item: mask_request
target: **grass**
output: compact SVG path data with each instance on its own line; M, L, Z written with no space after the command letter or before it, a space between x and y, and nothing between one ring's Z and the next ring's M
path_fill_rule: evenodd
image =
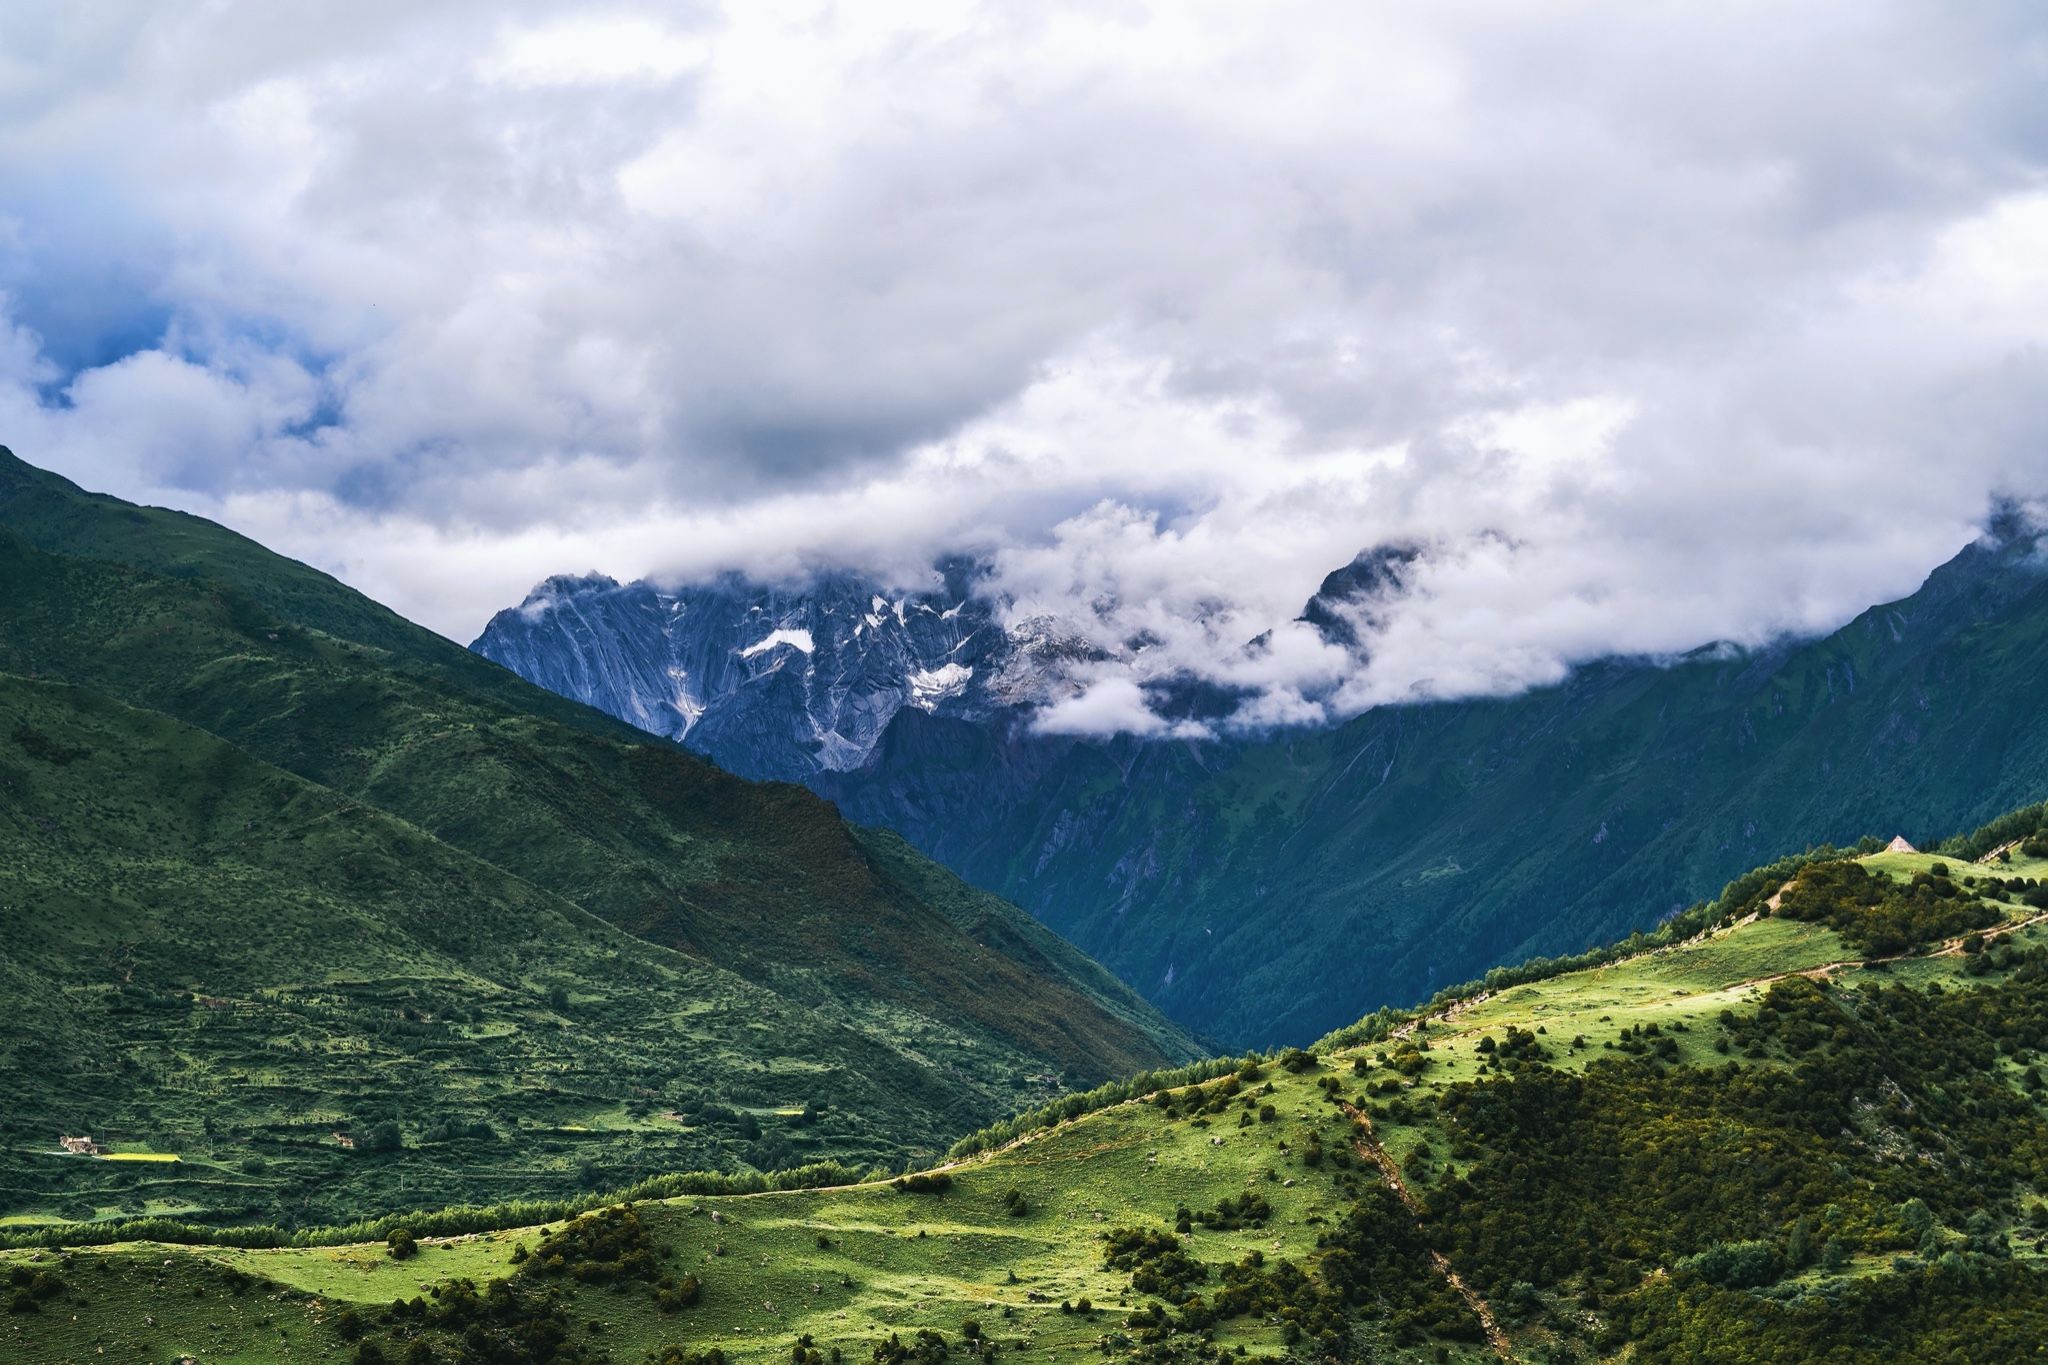
M1306 1262L1348 1201L1327 1174L1309 1171L1298 1157L1309 1129L1340 1146L1348 1130L1308 1077L1272 1072L1278 1122L1239 1129L1235 1115L1201 1127L1138 1102L1123 1103L958 1167L953 1187L942 1195L903 1194L881 1181L810 1192L674 1200L640 1206L656 1240L674 1248L676 1264L703 1277L704 1299L678 1318L662 1315L645 1296L592 1288L573 1291L575 1320L602 1322L601 1341L622 1361L676 1339L743 1360L782 1360L800 1334L864 1358L877 1337L934 1326L957 1341L961 1321L976 1317L990 1336L1063 1357L1090 1354L1128 1309L1128 1275L1102 1268L1101 1235L1113 1226L1169 1224L1179 1202L1202 1208L1250 1189L1268 1197L1274 1216L1265 1228L1191 1235L1202 1259L1231 1262L1252 1251ZM511 1273L513 1248L538 1245L543 1228L517 1228L451 1239L426 1239L413 1260L394 1261L382 1245L264 1251L131 1245L71 1253L69 1277L93 1288L94 1310L74 1324L57 1315L11 1324L21 1360L53 1360L107 1346L124 1359L173 1360L196 1341L191 1325L204 1318L205 1359L264 1360L346 1358L327 1326L339 1305L382 1306L450 1278L486 1279ZM139 1338L108 1326L140 1309L135 1283L164 1274L177 1289L162 1297L179 1329L132 1355ZM1239 1322L1219 1338L1268 1359L1285 1353L1276 1325ZM260 1278L263 1284L236 1297L220 1274L232 1270ZM1059 1303L1087 1297L1099 1307L1092 1315L1062 1314ZM1014 1188L1030 1209L1014 1218L1002 1200ZM0 1265L33 1262L38 1253L0 1254ZM1429 1359L1428 1353L1395 1350L1387 1359ZM1456 1360L1481 1358L1460 1347Z
M1653 1026L1676 1042L1681 1064L1717 1065L1729 1059L1713 1050L1714 1026L1723 1010L1751 1011L1772 978L1858 960L1836 932L1818 924L1766 918L1715 931L1706 938L1610 965L1507 989L1431 1022L1419 1035L1428 1041L1430 1065L1418 1083L1424 1093L1441 1093L1454 1084L1479 1079L1484 1058L1478 1042L1514 1026L1537 1032L1559 1053L1553 1065L1572 1072L1614 1055L1625 1034ZM1957 981L1963 969L1959 957L1911 960L1886 969L1887 975L1916 984ZM1933 855L1877 854L1857 860L1904 882L1942 859ZM2048 940L2048 926L2037 925L2012 933L2010 941L2024 946ZM2005 902L2007 923L2016 924L2038 913L2016 902ZM2002 875L2048 875L2048 859L2037 867L2002 869ZM1341 1054L1379 1056L1390 1050L1381 1043ZM1965 869L1947 859L1959 877Z
M1321 1089L1331 1075L1347 1090L1396 1074L1378 1060L1414 1037L1334 1051L1304 1075L1267 1065L1268 1095L1248 1085L1218 1113L1167 1115L1146 1096L1112 1105L957 1164L944 1194L906 1194L879 1180L809 1191L672 1199L638 1206L666 1265L702 1278L703 1299L676 1317L660 1313L646 1293L588 1286L567 1291L579 1335L624 1362L676 1341L746 1362L783 1360L799 1336L863 1359L876 1339L929 1327L955 1340L969 1317L1006 1347L1063 1358L1089 1357L1143 1299L1103 1264L1102 1235L1115 1226L1169 1227L1179 1204L1201 1209L1252 1190L1271 1202L1268 1224L1232 1232L1196 1228L1182 1240L1197 1259L1216 1267L1253 1253L1315 1265L1320 1243L1376 1173L1348 1155L1354 1130ZM485 1281L512 1273L517 1248L535 1248L555 1224L423 1240L417 1258L394 1261L381 1243L272 1251L136 1245L0 1256L0 1265L65 1263L68 1278L89 1287L91 1311L7 1322L0 1336L23 1361L74 1359L105 1346L121 1359L169 1360L200 1345L207 1359L266 1361L346 1358L332 1322L346 1304L372 1311L455 1278ZM1719 1055L1710 1047L1721 1012L1754 1014L1766 976L1817 969L1842 960L1840 940L1819 926L1769 918L1737 924L1696 942L1505 991L1427 1024L1428 1068L1401 1090L1403 1117L1382 1117L1375 1126L1397 1164L1427 1145L1430 1155L1411 1164L1410 1183L1427 1198L1457 1137L1439 1120L1433 1098L1480 1075L1479 1038L1540 1028L1560 1070L1580 1073L1641 1025L1680 1041L1675 1066L1782 1068L1783 1059ZM1399 1340L1364 1323L1374 1359L1489 1358L1474 1342ZM1895 963L1886 979L1961 991L1974 983L1960 954ZM1220 1325L1217 1345L1267 1359L1287 1354L1278 1322L1241 1318ZM1821 1289L1892 1274L1889 1256L1866 1254L1835 1276L1806 1271L1772 1293ZM1526 1348L1556 1337L1533 1319L1516 1328ZM151 1303L165 1334L144 1338L132 1325ZM2048 944L2048 929L2036 925L2012 935L2020 946ZM1059 1311L1086 1296L1098 1309L1092 1316ZM1020 1194L1029 1212L1011 1216L1009 1192ZM1311 1133L1329 1158L1310 1164ZM1905 876L1916 867L1878 864Z

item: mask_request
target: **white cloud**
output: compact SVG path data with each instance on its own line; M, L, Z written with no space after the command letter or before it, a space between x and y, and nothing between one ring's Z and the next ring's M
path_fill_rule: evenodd
M627 15L570 18L537 27L515 29L501 38L496 49L478 63L477 72L484 80L525 86L602 83L639 79L666 80L703 69L708 59L708 43L702 36L681 33L649 18Z
M1168 721L1155 714L1138 684L1127 677L1109 676L1092 681L1075 694L1057 699L1041 709L1034 720L1035 728L1046 734L1101 735L1120 733L1190 739L1207 738L1211 732L1205 725L1190 721Z
M1019 611L1069 615L1131 660L1066 713L1144 729L1142 681L1179 670L1255 691L1245 719L1286 724L1406 695L1525 687L1591 655L1823 629L1913 581L1967 538L1992 493L2048 490L2048 144L2036 111L2047 18L2030 4L1937 7L1868 0L1685 9L1575 0L1528 6L1119 5L505 4L160 7L100 0L9 18L0 57L0 442L91 484L223 517L461 638L550 571L790 573L836 561L907 579L942 548L987 549ZM1425 544L1409 605L1375 626L1366 668L1287 623L1322 576L1368 544Z

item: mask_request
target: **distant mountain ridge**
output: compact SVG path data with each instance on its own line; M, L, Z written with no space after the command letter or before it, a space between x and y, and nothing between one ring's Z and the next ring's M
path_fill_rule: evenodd
M1380 1003L1408 1001L1499 962L1584 948L1711 895L1743 868L1809 845L1887 828L1916 834L1969 825L2048 792L2048 727L2042 724L2048 663L2048 578L2034 533L2008 526L1937 570L1912 598L1871 609L1832 636L1749 652L1708 646L1679 661L1605 660L1578 668L1562 683L1508 698L1382 706L1335 727L1208 744L1081 740L970 730L937 717L911 716L893 726L870 765L814 784L857 818L891 826L978 885L1001 888L1177 1015L1234 1043L1307 1037Z
M518 607L496 614L471 648L532 681L693 749L748 777L793 780L856 768L868 760L889 724L904 709L984 722L1040 701L1063 664L1097 654L1080 636L1044 619L1005 628L991 599L978 590L985 568L956 557L935 566L931 588L906 593L848 573L828 574L797 587L758 583L730 574L670 591L644 581L624 585L598 574L545 579Z
M898 714L909 709L1006 733L1028 733L1040 707L1076 691L1069 669L1114 657L1074 623L1043 615L1015 618L989 586L989 565L956 555L933 566L931 587L910 592L843 570L792 583L754 581L734 572L670 588L645 579L624 585L604 574L564 574L545 579L516 607L496 613L470 647L530 681L704 754L744 777L807 782L868 765ZM1424 547L1404 544L1373 548L1326 576L1297 618L1363 660L1364 636L1406 591ZM1168 672L1145 683L1151 703L1172 718L1224 723L1249 692ZM1245 643L1248 653L1265 647L1263 636ZM1124 648L1134 658L1146 642L1130 641Z
M797 583L756 582L734 572L671 588L644 579L625 585L604 574L556 575L538 584L518 606L496 613L470 648L541 686L704 754L736 773L753 778L800 781L857 770L870 761L897 715L908 709L1006 732L1029 730L1034 711L1072 690L1069 668L1112 656L1073 623L1043 615L1013 618L988 585L990 567L969 557L948 557L933 567L931 587L908 592L853 573L831 571ZM1403 591L1421 547L1402 545L1371 550L1327 576L1300 616L1333 643L1357 652L1361 634ZM1223 719L1244 696L1228 687L1169 675L1148 684L1154 703L1176 718Z
M1410 1000L1499 962L1599 943L1713 892L1742 869L1812 843L1888 828L1914 831L1965 826L2048 792L2048 735L2039 724L2048 669L2048 592L2038 530L2010 509L1909 599L1871 609L1832 636L1748 650L1708 644L1677 660L1604 659L1581 666L1561 683L1513 697L1382 706L1335 726L1203 741L1099 740L1034 733L1023 707L898 706L858 765L818 769L802 779L858 820L891 827L964 877L1023 904L1180 1019L1234 1044L1303 1040L1385 1002ZM1302 617L1346 647L1404 586L1418 546L1372 550L1328 577ZM744 773L751 759L744 745L704 749ZM751 708L750 726L775 727L775 707Z

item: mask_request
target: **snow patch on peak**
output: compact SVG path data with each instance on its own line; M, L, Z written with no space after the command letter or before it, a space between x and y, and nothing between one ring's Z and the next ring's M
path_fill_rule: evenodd
M928 712L934 711L940 702L961 695L965 690L974 673L974 668L955 662L949 662L937 668L918 671L909 675L910 703Z
M814 644L811 632L805 628L778 628L755 644L739 651L740 658L751 658L779 646L789 646L807 655L814 652Z

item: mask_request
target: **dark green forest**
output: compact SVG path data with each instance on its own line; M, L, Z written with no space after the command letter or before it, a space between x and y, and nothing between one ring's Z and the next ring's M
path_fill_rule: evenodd
M531 686L320 575L202 520L92 495L0 454L0 842L0 977L18 1018L0 1039L0 1079L17 1099L0 1110L0 1216L109 1223L142 1217L314 1227L406 1207L580 1197L677 1170L777 1170L825 1160L897 1168L941 1152L960 1133L1066 1090L1197 1055L1198 1046L1096 965L1012 906L969 888L886 834L854 828L801 788L754 785ZM53 1156L63 1135L88 1135L120 1156L169 1159L67 1162Z

